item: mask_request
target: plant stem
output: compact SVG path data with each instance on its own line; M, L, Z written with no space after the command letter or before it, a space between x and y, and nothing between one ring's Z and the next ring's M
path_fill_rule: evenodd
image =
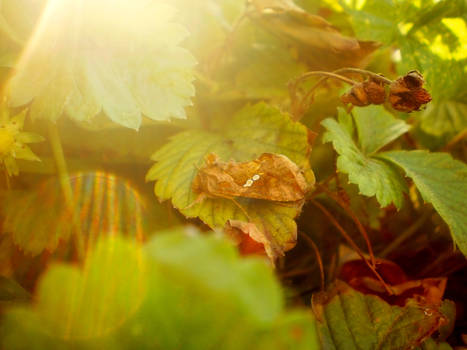
M345 239L348 242L361 258L374 274L378 280L382 283L385 289L390 295L394 295L394 293L390 287L386 284L384 280L376 270L375 266L368 262L368 261L364 256L360 249L351 238L343 228L326 208L318 202L314 200L310 201L322 211L325 215L338 230L342 235Z
M464 131L459 132L452 140L441 149L441 151L445 152L449 152L456 144L464 140L467 136L467 130L462 130Z
M320 75L325 75L315 83L315 85L310 88L304 96L301 103L302 107L301 109L307 109L313 101L314 93L317 89L320 86L331 77L342 80L354 86L357 82L342 76L341 74L350 73L356 73L362 75L368 76L385 84L391 84L393 81L385 77L370 71L365 70L361 69L348 67L339 69L332 72L309 72L305 73L299 77L295 80L289 83L290 95L293 102L296 98L296 92L298 84L304 81L313 76ZM301 115L296 119L300 119Z
M9 190L11 186L9 176L7 171L6 170L5 168L4 175L5 175L6 189Z
M49 133L49 139L52 149L61 188L65 197L66 208L72 213L72 218L73 234L79 260L81 261L84 256L84 243L81 234L80 225L73 212L73 194L66 162L57 126L54 122L50 122L48 131Z
M336 202L352 219L356 225L359 231L363 237L366 243L371 262L375 267L376 265L374 254L368 234L358 218L348 205L345 204L339 197L324 186L318 185L320 189Z
M423 214L423 215L404 231L400 234L378 255L384 258L389 255L393 251L401 244L409 238L418 231L431 214L429 211Z
M317 261L319 267L320 273L321 282L320 286L322 291L326 290L325 289L325 278L323 262L318 248L317 246L311 238L305 233L303 233L302 237L306 238L305 239L310 245L314 251L315 255L316 255Z
M389 84L393 83L393 81L379 74L366 70L357 68L347 67L348 68L343 68L335 71L335 73L341 74L344 73L355 73L368 76L385 84Z
M350 85L356 85L354 84L358 83L351 79L338 74L339 71L334 72L318 71L313 71L305 73L296 80L296 83L306 80L310 77L315 76L320 76L324 78L320 79L321 80L326 80L330 78L333 78L347 83Z

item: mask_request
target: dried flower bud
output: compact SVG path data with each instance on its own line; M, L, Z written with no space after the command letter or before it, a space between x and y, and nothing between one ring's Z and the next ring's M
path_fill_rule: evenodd
M346 104L349 103L355 106L366 106L372 104L380 104L384 103L385 99L385 89L382 83L372 79L369 79L353 86L350 91L341 96L341 101Z
M411 71L404 76L399 78L393 82L390 86L389 101L394 109L404 112L418 111L421 106L431 101L431 97L427 90L423 89L424 80L422 75L416 71Z

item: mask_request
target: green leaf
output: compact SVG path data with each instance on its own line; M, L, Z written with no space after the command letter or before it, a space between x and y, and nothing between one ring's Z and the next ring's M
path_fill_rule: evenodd
M340 108L339 113L339 122L332 119L326 119L321 123L327 130L323 137L323 142L332 142L334 148L339 155L337 162L338 170L347 174L350 182L359 185L360 193L366 196L375 196L382 207L386 206L393 202L397 208L401 208L404 198L402 193L407 191L406 183L396 168L390 164L365 153L356 144L353 139L353 127L351 117ZM375 129L371 131L365 131L365 123L373 111L361 113L361 109L357 109L355 118L360 138L360 143L373 152L391 141L394 137L386 133L384 129L386 125L395 130L396 134L404 132L408 127L395 120L383 121L382 118L390 118L389 114L381 117L374 113L375 121L370 123Z
M29 147L25 145L21 145L23 146L15 147L14 152L14 157L15 159L19 159L33 161L41 161L41 159L36 155L35 155Z
M379 156L401 167L414 182L424 199L428 202L432 203L434 207L450 227L454 240L464 255L467 255L467 206L466 202L467 194L467 166L463 162L453 159L449 154L443 153L432 153L425 151L393 151L380 154Z
M45 140L43 136L34 133L28 132L21 132L15 136L16 140L21 143L34 143L41 142Z
M192 190L192 184L199 167L203 165L204 157L207 153L214 152L223 160L249 161L256 158L265 152L282 154L287 156L307 173L312 176L308 160L309 147L307 129L299 123L291 121L287 115L281 114L278 110L263 103L259 103L242 109L233 117L223 135L199 130L184 132L173 137L169 143L154 153L151 159L157 162L148 172L146 179L155 182L155 193L159 200L171 199L173 205L188 217L198 217L211 227L224 227L227 220L232 219L248 222L249 220L238 206L231 199L217 198L209 198L188 208L195 200L197 196ZM269 234L280 247L286 251L295 245L297 229L294 219L301 210L297 207L268 201L244 198L238 198L237 200L260 230Z
M241 98L262 99L284 98L288 96L287 83L307 70L305 65L297 61L294 53L283 41L264 29L253 23L247 22L238 30L236 44L232 51L232 58L228 64L224 64L219 73L219 77L223 85L222 89L238 91Z
M153 238L145 248L149 260L153 265L159 276L152 282L159 285L169 283L176 286L180 283L190 286L189 290L196 296L196 289L205 294L211 294L211 298L229 300L237 309L228 311L240 314L247 320L254 320L255 323L267 325L272 323L283 308L282 291L275 279L272 271L262 260L250 259L241 260L234 246L223 240L212 236L207 238L195 234L193 238L188 239L185 234L161 234ZM174 310L179 309L181 318L185 317L186 310L174 306ZM158 295L161 305L166 299L170 301L175 299ZM172 288L166 288L166 294ZM172 308L167 304L167 311ZM209 313L206 317L213 317ZM230 271L226 276L225 271ZM187 294L186 290L181 294Z
M444 342L436 342L433 338L429 338L419 347L418 347L414 350L453 350L453 349L448 343Z
M441 101L428 105L427 109L421 113L420 117L421 121L421 128L426 132L430 134L439 136L447 134L449 135L453 135L466 129L467 127L467 103L450 100L444 100L446 101Z
M56 265L50 268L38 286L38 292L35 308L29 308L25 307L14 309L9 313L9 322L19 321L18 329L10 333L3 341L9 342L9 336L16 342L21 331L28 333L28 323L32 323L33 327L53 337L71 340L102 337L113 331L132 316L141 303L145 295L145 283L142 266L143 262L140 250L134 245L118 239L110 239L104 242L99 243L88 257L83 270L68 265ZM19 342L29 342L34 346L34 339L29 338ZM16 348L17 344L13 343L7 348Z
M404 121L394 118L393 115L383 108L379 106L369 106L364 108L355 108L352 114L354 118L358 134L359 145L362 152L367 155L370 155L376 152L406 132L411 128Z
M15 68L16 74L12 77L9 87L10 105L21 106L31 102L30 113L32 118L42 118L56 121L65 111L72 119L89 123L102 109L113 122L129 128L138 129L143 115L155 120L166 120L170 118L185 118L184 107L190 105L194 93L192 69L196 62L188 51L178 46L187 35L186 29L173 22L174 12L172 8L159 2L148 2L144 0L126 1L120 0L115 4L112 0L98 1L86 0L84 4L78 5L68 0L46 8L47 16L42 17L41 28L28 47L28 55L23 57Z
M299 349L318 350L315 322L311 313L285 311L282 289L273 272L262 260L239 257L236 249L231 243L213 236L202 235L192 229L157 234L143 249L119 239L108 239L100 242L95 250L91 252L82 270L75 267L59 265L48 270L39 286L37 299L32 306L15 308L7 312L0 327L0 339L2 347L10 349L187 349L248 349L283 349L293 345Z
M188 0L173 0L169 3L178 9L177 16L181 24L182 22L190 32L190 36L186 39L186 45L199 61L211 60L213 52L223 47L224 41L232 29L235 22L245 11L246 3L241 0L206 0L193 2Z
M374 40L386 44L390 44L396 41L402 35L397 25L399 23L403 23L408 16L413 12L413 6L409 1L389 0L383 0L381 1L365 1L361 8L356 6L350 7L342 1L340 1L346 11L351 14L351 19L357 38L364 40Z
M73 234L78 235L86 247L101 235L125 235L135 240L141 240L147 232L155 228L163 228L165 224L169 224L161 207L154 206L148 207L145 200L137 190L123 178L104 172L70 174L70 185L73 190L73 200L72 207L68 208L58 179L54 177L26 191L9 191L1 201L0 210L4 219L3 226L14 242L25 254L35 256L45 251L52 255L59 247L69 247L70 239ZM158 225L153 224L157 217Z
M410 349L420 344L421 341L436 331L442 319L442 314L432 307L427 310L413 301L409 301L404 307L391 305L375 295L366 295L351 288L343 282L338 280L331 291L313 296L313 310L316 317L321 344L323 349L348 350L354 349L365 350L379 349L383 350L402 349Z

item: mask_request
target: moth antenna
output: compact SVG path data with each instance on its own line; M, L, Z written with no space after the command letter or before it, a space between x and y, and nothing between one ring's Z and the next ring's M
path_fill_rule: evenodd
M247 218L249 222L253 222L252 221L250 217L247 212L237 200L233 198L230 199L236 204L236 206L244 213Z
M193 202L186 206L187 207L182 208L182 210L188 209L192 207L197 204L202 203L207 197L208 196L204 193L200 193Z

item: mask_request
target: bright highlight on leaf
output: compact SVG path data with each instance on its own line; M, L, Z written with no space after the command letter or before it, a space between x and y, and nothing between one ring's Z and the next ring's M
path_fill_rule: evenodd
M94 1L52 0L47 3L38 25L28 43L16 67L16 73L8 86L11 106L30 105L32 118L42 118L55 121L64 113L76 121L88 123L102 110L112 121L126 127L138 129L143 115L155 120L166 120L170 118L185 118L184 107L191 104L191 98L194 94L192 69L195 64L194 56L178 45L189 34L181 25L174 23L175 10L159 1L133 0L110 0Z
M171 199L173 205L188 217L198 217L211 227L223 228L228 219L254 223L258 229L267 235L283 252L295 246L297 230L294 219L300 211L301 206L280 203L250 198L236 198L243 210L230 199L220 198L207 198L199 203L194 203L197 197L191 187L200 167L204 164L204 158L206 154L213 152L224 160L233 159L238 162L255 160L264 152L283 154L303 170L310 186L314 181L307 157L309 150L307 129L301 124L291 121L287 115L281 114L278 110L263 103L252 106L248 106L239 111L232 119L227 130L221 134L195 130L182 133L173 137L171 141L155 153L152 158L156 163L148 172L146 179L155 182L155 193L159 200Z

